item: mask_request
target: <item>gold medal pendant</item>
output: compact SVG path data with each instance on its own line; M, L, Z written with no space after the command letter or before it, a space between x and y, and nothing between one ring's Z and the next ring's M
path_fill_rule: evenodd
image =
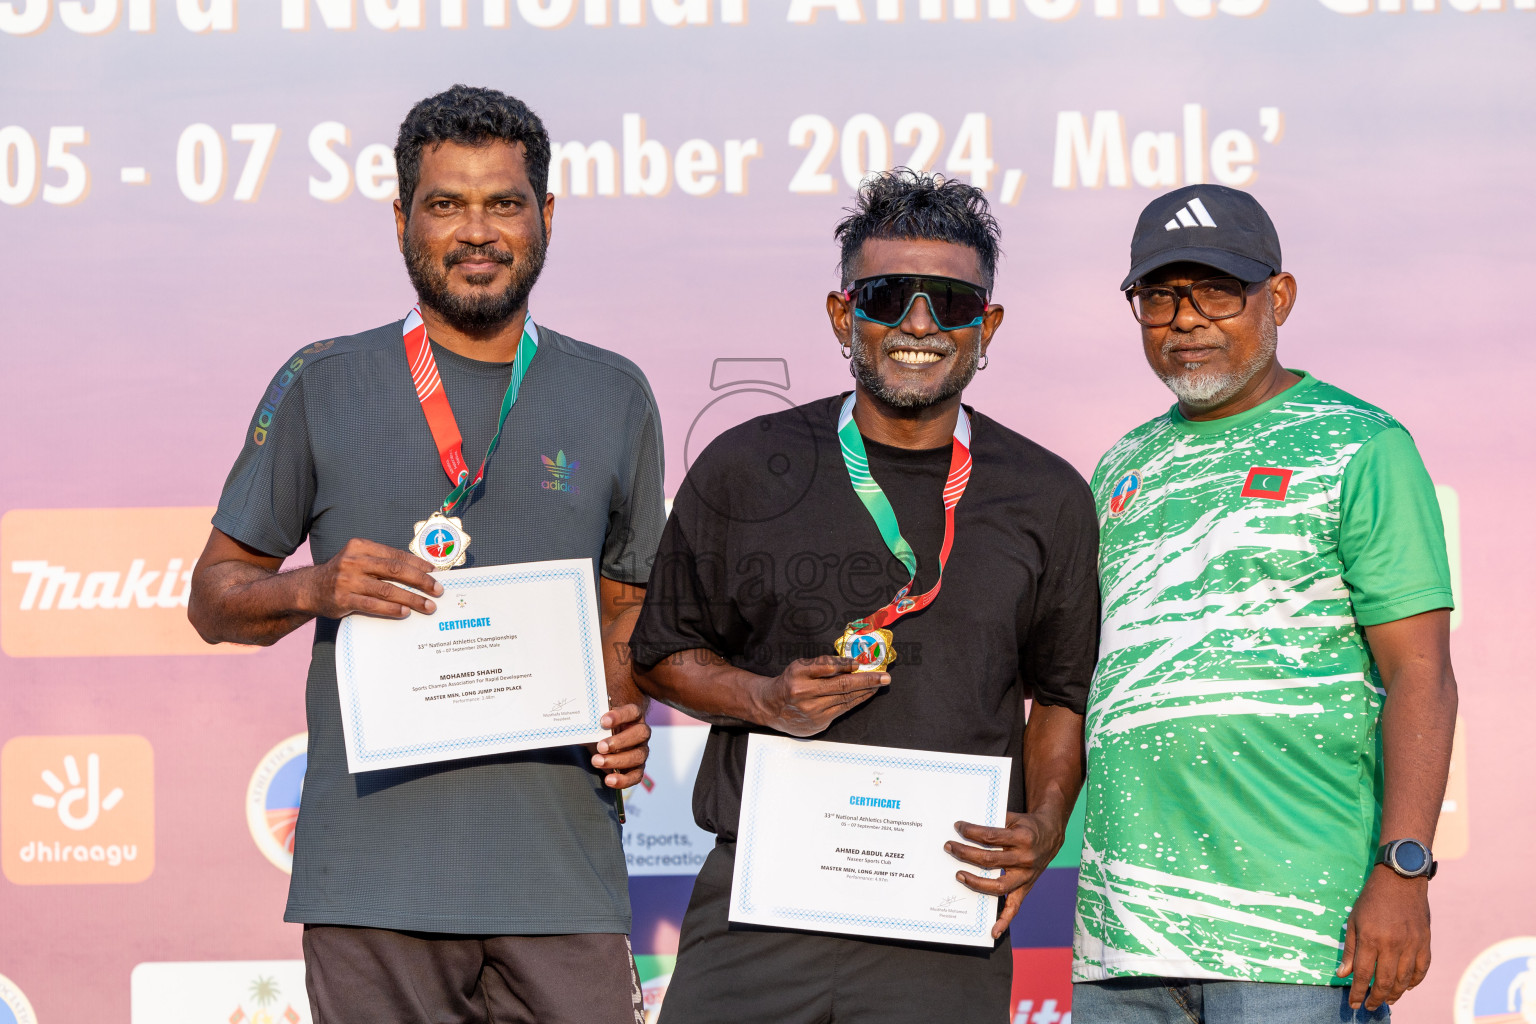
M409 551L429 562L439 571L456 568L466 561L467 549L471 539L463 527L461 518L449 517L438 511L414 525L414 537L409 545Z
M857 663L855 672L873 672L884 671L897 657L893 644L893 633L887 629L874 628L864 623L853 623L848 626L843 634L835 643L835 649L840 656L851 658Z

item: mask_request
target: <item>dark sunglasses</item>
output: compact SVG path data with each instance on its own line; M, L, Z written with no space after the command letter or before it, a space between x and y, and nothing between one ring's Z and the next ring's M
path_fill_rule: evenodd
M942 330L951 331L980 325L988 305L988 291L984 287L961 280L927 275L893 274L855 280L844 293L845 300L853 304L855 317L889 327L900 326L919 295L926 299L932 318Z

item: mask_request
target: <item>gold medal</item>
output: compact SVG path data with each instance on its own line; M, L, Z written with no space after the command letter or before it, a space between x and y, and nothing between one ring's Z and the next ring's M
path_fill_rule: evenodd
M893 644L893 634L889 629L876 628L862 622L849 624L842 635L835 643L835 649L840 656L851 658L856 662L855 672L873 672L884 671L897 657Z
M409 545L409 551L429 562L439 571L456 568L466 561L470 537L464 529L460 518L446 516L439 510L426 519L415 524L413 538Z

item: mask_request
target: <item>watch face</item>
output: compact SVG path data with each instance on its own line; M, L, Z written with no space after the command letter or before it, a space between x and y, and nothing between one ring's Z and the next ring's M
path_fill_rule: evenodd
M1401 870L1410 873L1417 872L1424 868L1427 860L1427 854L1423 847L1416 842L1404 842L1396 847L1394 855L1397 865Z

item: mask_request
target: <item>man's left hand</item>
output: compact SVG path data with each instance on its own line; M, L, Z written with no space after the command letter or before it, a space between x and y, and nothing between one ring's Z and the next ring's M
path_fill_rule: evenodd
M600 724L614 732L611 736L596 743L591 764L607 773L603 782L610 788L621 789L632 787L641 781L648 754L648 742L652 730L644 720L642 710L638 704L630 703L613 708L603 715Z
M957 873L957 879L973 891L1005 897L1002 910L992 930L994 942L1004 934L1026 895L1064 842L1064 825L1053 815L1009 812L1004 828L993 828L957 821L956 830L965 840L997 849L982 849L955 842L946 843L945 850L960 861L982 868L1002 868L1002 875L996 878L987 878L963 871Z
M1336 973L1341 978L1355 975L1349 993L1349 1006L1374 1011L1384 1003L1390 1005L1424 979L1430 965L1430 918L1427 880L1422 878L1405 879L1383 865L1373 869L1348 918L1342 961Z

